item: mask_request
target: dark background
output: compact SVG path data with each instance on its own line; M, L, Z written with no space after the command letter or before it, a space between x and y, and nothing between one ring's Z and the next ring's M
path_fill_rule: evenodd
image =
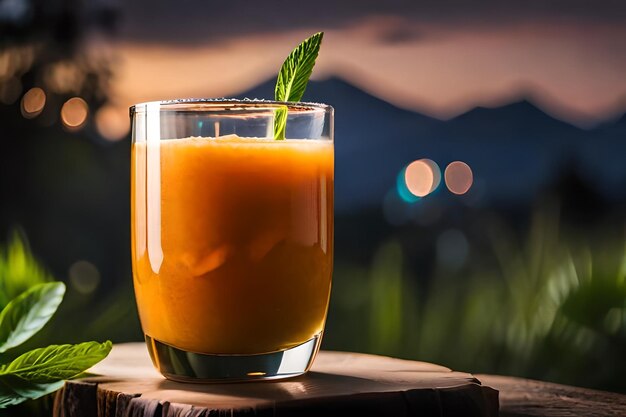
M273 97L273 75L286 55L303 37L321 29L327 32L320 59L304 99L329 103L336 108L336 230L334 286L323 348L369 352L437 362L458 370L518 375L623 392L626 363L626 107L626 10L619 2L475 2L447 1L417 6L410 2L316 2L299 8L286 1L270 5L234 1L217 6L203 1L149 2L0 0L0 235L8 240L15 229L28 239L32 251L53 275L69 284L69 294L58 316L39 337L43 342L66 342L109 338L116 342L142 339L134 302L130 264L128 104L147 100L190 96ZM402 172L410 162L423 158L434 160L442 174L451 161L464 161L474 173L472 187L463 195L452 194L443 182L430 194L420 199L408 193ZM37 86L47 95L43 110L29 113L27 92ZM82 97L88 113L62 107L72 97ZM71 116L83 122L72 128Z

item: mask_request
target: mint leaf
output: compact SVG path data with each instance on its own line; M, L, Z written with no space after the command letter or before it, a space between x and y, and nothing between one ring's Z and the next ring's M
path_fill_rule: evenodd
M319 52L323 36L323 32L319 32L305 40L293 50L283 63L278 76L275 91L275 100L280 101L298 101L302 98Z
M284 62L279 72L275 88L275 100L295 102L300 101L304 93L318 55L323 37L323 32L319 32L306 39L291 52ZM276 112L274 124L274 136L276 140L281 140L285 138L285 129L287 116L287 112L286 108L279 108Z
M274 140L284 140L285 138L286 124L288 112L287 106L281 106L276 109L274 117Z
M56 311L62 300L65 292L65 285L60 282L55 282L35 285L14 299L4 308L0 314L0 353L4 352L23 343L36 333L46 324Z
M75 345L52 345L47 347L32 350L20 356L7 365L0 367L0 381L8 376L16 377L29 382L39 384L46 384L74 377L97 363L106 357L112 348L112 343L108 341L104 343L92 342L86 342Z

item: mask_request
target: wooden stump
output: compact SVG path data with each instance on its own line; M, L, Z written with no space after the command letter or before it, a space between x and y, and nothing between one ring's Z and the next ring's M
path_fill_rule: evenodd
M287 380L246 383L216 384L185 384L166 380L153 368L144 345L140 343L116 345L107 359L91 370L101 376L69 381L57 394L55 402L55 417L141 417L260 416L435 416L496 416L498 412L498 394L496 390L484 386L470 374L452 371L447 368L432 364L372 355L321 351L311 371L305 375Z

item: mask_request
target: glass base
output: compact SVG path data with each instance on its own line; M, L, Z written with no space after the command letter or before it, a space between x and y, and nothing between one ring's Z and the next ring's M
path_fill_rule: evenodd
M321 333L297 346L285 350L261 354L246 355L202 354L183 350L161 342L146 334L145 338L152 361L161 374L167 378L178 382L209 383L254 381L287 378L304 374L311 366L321 344Z

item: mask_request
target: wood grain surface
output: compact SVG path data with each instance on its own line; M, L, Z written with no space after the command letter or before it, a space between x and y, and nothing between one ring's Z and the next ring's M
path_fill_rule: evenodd
M477 375L484 384L496 388L500 394L500 415L504 417L531 416L552 416L569 417L577 416L588 417L605 416L626 417L626 395L581 388L540 381L505 376L483 375Z
M285 380L248 383L214 384L185 384L166 380L152 367L144 343L117 344L108 358L90 370L99 376L70 381L57 394L55 404L55 417L107 416L186 416L338 416L347 415L370 416L496 416L498 411L498 394L496 390L483 386L474 376L429 363L404 360L380 356L340 352L321 351L310 372L302 376Z

